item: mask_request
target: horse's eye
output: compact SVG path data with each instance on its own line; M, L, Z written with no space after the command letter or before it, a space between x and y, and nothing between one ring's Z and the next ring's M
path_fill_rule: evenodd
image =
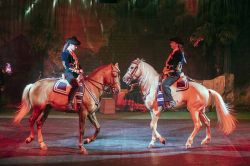
M132 67L131 65L130 69L134 69L133 65Z

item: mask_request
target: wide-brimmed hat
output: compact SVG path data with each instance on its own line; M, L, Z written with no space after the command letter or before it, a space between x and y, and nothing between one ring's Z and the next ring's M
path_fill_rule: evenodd
M76 45L80 45L82 43L74 36L71 37L66 39L66 42L70 44Z
M181 38L177 37L173 37L168 40L178 43L176 44L184 45L184 44Z

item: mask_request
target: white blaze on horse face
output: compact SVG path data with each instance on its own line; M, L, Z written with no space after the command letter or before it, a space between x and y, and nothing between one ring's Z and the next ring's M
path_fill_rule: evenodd
M138 69L138 64L132 63L128 69L126 73L123 78L123 81L128 85L132 82L130 81L137 79L138 75L137 77L138 73L137 75Z
M125 82L128 86L130 84L131 80L130 76L130 72L129 67L126 73L123 78L123 82Z
M129 82L128 71L130 70L127 70L127 71L123 77L122 81L123 79L123 83L124 81L127 85Z

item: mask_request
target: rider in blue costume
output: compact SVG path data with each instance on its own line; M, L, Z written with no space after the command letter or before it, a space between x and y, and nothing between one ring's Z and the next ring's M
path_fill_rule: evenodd
M74 36L72 37L67 39L62 52L61 57L63 65L65 69L65 72L64 72L66 80L69 82L72 87L69 93L68 103L67 108L67 110L73 110L73 102L74 94L77 92L78 88L78 83L76 78L77 78L80 73L83 73L83 71L80 65L77 57L75 53L73 52L76 50L77 46L81 44L81 42Z
M174 82L178 80L182 71L182 67L186 62L183 49L183 43L181 39L177 37L175 37L170 39L170 46L172 50L166 62L166 65L163 70L163 74L167 76L166 77L163 81L162 86L164 92L165 108L168 109L174 108L176 106L176 102L174 101L172 96L170 87Z

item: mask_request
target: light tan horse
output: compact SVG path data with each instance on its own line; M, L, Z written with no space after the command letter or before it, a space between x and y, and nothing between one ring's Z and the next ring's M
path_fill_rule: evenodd
M47 150L47 146L44 142L42 134L42 126L46 119L50 110L45 107L49 105L60 111L66 111L66 105L68 101L68 96L63 94L55 93L53 90L54 84L59 80L55 78L48 78L37 81L33 84L30 84L26 86L23 92L22 101L20 108L15 116L13 120L14 124L18 124L30 110L34 110L33 111L29 119L30 129L30 135L26 139L26 143L30 143L34 138L34 124L36 121L37 125L38 142L42 150ZM95 128L95 133L89 138L85 139L84 143L88 143L95 140L100 130L100 126L97 120L95 113L99 106L99 100L107 85L111 88L113 93L118 93L120 90L120 71L117 62L115 65L111 64L102 66L93 71L90 75L83 80L79 81L84 84L84 92L80 106L78 110L79 118L79 147L82 154L87 154L87 151L83 145L83 140L85 125L86 116ZM67 87L67 91L69 91L70 86L68 83Z
M198 83L194 82L189 82L189 89L182 91L176 91L176 82L171 86L171 90L173 97L177 104L176 109L183 107L187 107L188 111L189 111L192 118L194 124L194 128L192 132L188 138L185 145L187 149L192 146L194 138L200 129L203 122L206 127L206 136L201 143L202 145L210 143L211 139L210 121L205 114L206 107L216 104L215 105L220 128L224 134L229 134L235 129L236 125L236 119L230 112L219 93L213 90L207 88ZM158 106L156 99L157 91L159 80L159 75L154 68L142 60L141 59L137 59L132 62L122 80L128 85L133 80L138 79L141 90L144 96L144 100L146 107L150 110L151 116L151 121L150 126L152 130L152 138L150 143L148 147L153 147L158 138L161 143L165 144L165 138L161 136L157 130L157 123L160 116L160 112L163 110L162 106Z

